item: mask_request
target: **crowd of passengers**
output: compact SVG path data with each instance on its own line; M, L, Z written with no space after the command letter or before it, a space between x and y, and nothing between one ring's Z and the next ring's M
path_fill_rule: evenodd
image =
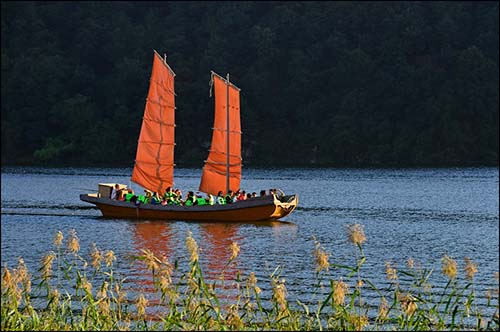
M111 194L111 199L122 201L132 202L136 204L171 205L185 206L204 205L221 205L230 204L258 197L256 192L248 193L245 191L238 190L234 193L231 189L225 196L222 191L219 191L217 197L209 193L205 198L197 192L196 194L190 190L184 200L180 189L175 189L168 187L162 197L156 192L152 192L144 189L145 195L138 195L130 188L122 188L116 183ZM269 189L268 193L264 190L260 190L260 197L277 194L277 189Z

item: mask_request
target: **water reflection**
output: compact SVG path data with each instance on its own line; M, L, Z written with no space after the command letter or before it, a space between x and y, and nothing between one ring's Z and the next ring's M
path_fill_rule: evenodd
M172 263L179 258L181 273L187 271L186 263L189 257L185 248L185 238L180 237L179 227L183 228L187 225L192 231L200 249L200 264L202 269L203 277L208 284L215 286L215 290L219 300L228 303L235 301L238 293L237 288L238 279L245 280L245 262L240 262L239 258L231 260L233 253L232 244L234 242L245 251L250 251L259 245L259 240L243 236L247 228L265 228L269 236L266 241L270 240L282 243L283 237L294 237L297 229L296 225L292 223L272 220L267 221L230 223L224 222L192 222L186 223L182 222L154 221L134 221L130 223L133 230L133 238L134 254L142 255L141 249L147 249L154 253L157 258L166 257ZM154 291L152 272L148 270L143 262L134 262L134 269L130 275L134 280L133 292L145 292L152 295ZM185 255L178 256L180 252L185 252Z
M133 241L134 245L137 250L144 249L149 249L158 257L166 256L167 258L171 258L171 255L174 249L171 243L171 241L173 234L171 226L168 222L160 221L140 221L132 223L134 231Z
M222 275L230 279L234 279L236 270L235 264L228 264L232 254L231 247L233 242L241 243L241 236L238 236L238 225L219 223L215 223L203 223L199 224L202 241L199 245L204 249L201 254L207 262L206 276L210 279L216 279Z
M134 247L134 251L133 255L143 255L140 249L146 249L151 251L154 255L160 259L165 257L171 262L172 256L175 246L172 242L173 232L169 223L162 221L136 221L131 223L133 231L132 243ZM151 294L155 293L152 271L148 270L144 262L134 261L133 264L134 269L131 270L129 275L134 281L129 289L132 293L143 292ZM150 304L159 304L159 300L149 297Z

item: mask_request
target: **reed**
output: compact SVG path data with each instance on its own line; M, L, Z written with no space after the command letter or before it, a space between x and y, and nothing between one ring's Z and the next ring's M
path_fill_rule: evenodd
M286 279L281 276L281 270L278 266L268 278L270 292L266 299L262 298L262 290L253 271L246 275L237 274L235 280L224 280L224 271L218 280L206 280L199 262L200 251L195 239L188 233L186 242L189 258L184 269L179 262L170 263L167 257L158 257L146 247L131 262L142 264L149 271L154 291L145 293L137 292L127 293L127 278L113 271L116 260L113 250L103 251L93 245L87 258L80 256L79 240L74 229L68 234L66 247L62 247L63 233L58 231L53 241L56 252L51 251L42 258L40 268L35 276L29 272L22 257L15 268L6 266L2 267L1 296L1 330L267 330L499 330L498 272L496 276L496 289L488 290L488 304L478 307L473 279L479 267L468 257L464 258L463 278L459 279L460 273L457 261L449 256L443 256L441 272L448 280L438 293L429 280L434 271L422 268L411 258L406 263L406 268L397 266L392 262L384 262L388 286L379 287L363 276L363 265L366 261L363 245L367 239L360 224L348 227L347 238L354 246L355 263L351 266L337 264L315 238L311 259L315 264L315 280L313 293L319 297L316 305L307 305L300 300L290 301ZM228 249L230 256L227 267L239 260L240 247L235 241ZM232 286L235 295L229 302L217 291L224 286L228 290L226 282ZM369 303L365 297L368 292L378 294L378 299ZM342 276L332 278L330 271ZM329 285L325 292L324 282Z

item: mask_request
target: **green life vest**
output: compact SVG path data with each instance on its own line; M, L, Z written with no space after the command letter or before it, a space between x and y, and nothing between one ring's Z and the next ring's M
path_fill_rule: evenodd
M205 205L207 204L205 198L197 198L197 205Z
M192 206L193 205L193 201L191 199L187 199L185 202L185 206Z
M125 195L125 201L130 202L130 200L134 195L135 194L128 193L126 194Z

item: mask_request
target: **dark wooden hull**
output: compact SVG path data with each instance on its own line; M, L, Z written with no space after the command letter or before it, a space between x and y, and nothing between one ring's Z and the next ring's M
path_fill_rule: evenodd
M94 194L80 194L80 200L96 205L101 211L104 217L111 218L144 219L210 221L252 221L275 220L285 217L293 211L298 203L298 195L293 195L286 196L280 200L274 196L270 196L260 197L225 205L183 206L179 206L143 204L136 205L135 203L113 200L108 198L98 197Z

